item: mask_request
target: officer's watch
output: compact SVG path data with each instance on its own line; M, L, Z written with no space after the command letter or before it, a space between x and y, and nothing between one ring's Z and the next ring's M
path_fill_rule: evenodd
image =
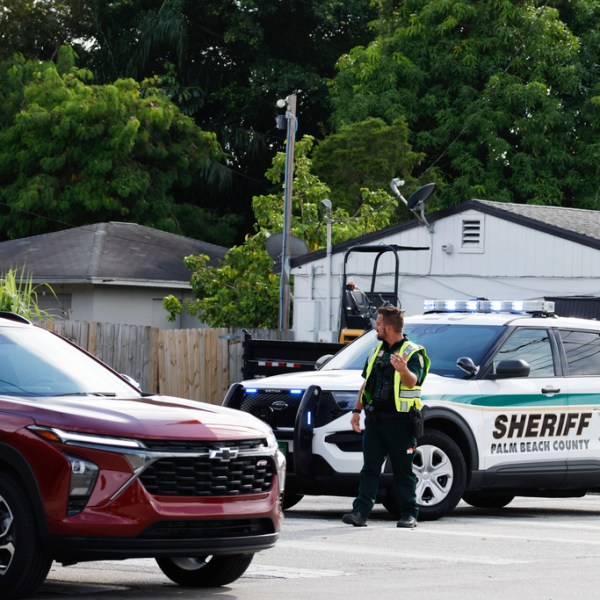
M362 410L354 408L356 409L352 409L352 411L350 411L354 414L360 414Z

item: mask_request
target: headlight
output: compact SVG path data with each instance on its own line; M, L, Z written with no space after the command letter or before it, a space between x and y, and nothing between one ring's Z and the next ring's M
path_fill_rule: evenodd
M91 462L69 454L65 454L70 464L70 474L71 476L67 515L72 516L81 512L87 503L97 481L99 469L97 465Z
M273 451L277 472L279 493L283 494L285 485L286 467L286 460L285 456L278 448L279 444L275 435L272 431L267 435L267 443L269 450Z
M358 397L358 391L334 391L330 393L340 409L345 410L350 410L354 408L356 404Z
M278 448L278 443L277 439L275 435L272 431L270 431L266 438L268 448L271 452Z
M285 487L286 465L286 459L282 452L278 450L275 458L278 477L278 490L281 496L284 492Z
M29 425L27 428L43 439L50 442L76 446L93 447L101 447L106 446L110 448L102 448L110 451L114 448L125 449L144 449L144 444L138 440L126 438L121 438L76 432L64 430L58 428L33 425Z

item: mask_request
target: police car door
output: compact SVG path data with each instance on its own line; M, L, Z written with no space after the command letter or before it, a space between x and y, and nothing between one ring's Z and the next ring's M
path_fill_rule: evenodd
M568 461L567 486L584 488L597 487L600 475L600 325L595 329L586 329L559 327L558 332L559 343L564 350L566 375L569 392L569 414L553 442L553 446L568 451Z
M493 486L534 487L547 485L556 486L564 479L566 467L567 449L553 444L558 425L565 417L568 407L568 396L565 379L561 375L556 342L546 328L522 326L515 328L503 342L487 366L480 383L483 432L483 447L479 450L483 465L479 466L486 471L486 481Z

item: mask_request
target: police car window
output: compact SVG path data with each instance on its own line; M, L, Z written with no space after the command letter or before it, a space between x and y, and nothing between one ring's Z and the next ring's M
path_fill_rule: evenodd
M516 359L523 359L529 364L530 368L529 377L534 377L555 376L555 371L551 347L547 330L536 328L517 328L503 345L494 358L493 363L494 373L499 362L503 360Z
M476 365L480 364L492 345L505 330L503 326L483 325L473 325L430 323L406 323L404 329L410 340L414 341L424 346L431 361L430 373L434 373L446 377L463 379L467 377L466 373L455 365L459 357L470 357Z
M376 331L370 330L339 351L336 355L321 367L321 370L343 370L347 369L362 370L370 350L376 342Z
M600 336L598 332L586 331L581 331L559 330L560 336L565 352L568 368L567 375L600 375Z

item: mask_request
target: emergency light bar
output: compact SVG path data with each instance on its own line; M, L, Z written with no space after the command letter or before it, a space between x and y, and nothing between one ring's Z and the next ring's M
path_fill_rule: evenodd
M537 300L524 301L520 300L515 301L476 299L470 300L426 300L424 303L424 312L442 312L447 313L451 312L498 313L531 314L535 313L554 314L555 303L551 301Z

